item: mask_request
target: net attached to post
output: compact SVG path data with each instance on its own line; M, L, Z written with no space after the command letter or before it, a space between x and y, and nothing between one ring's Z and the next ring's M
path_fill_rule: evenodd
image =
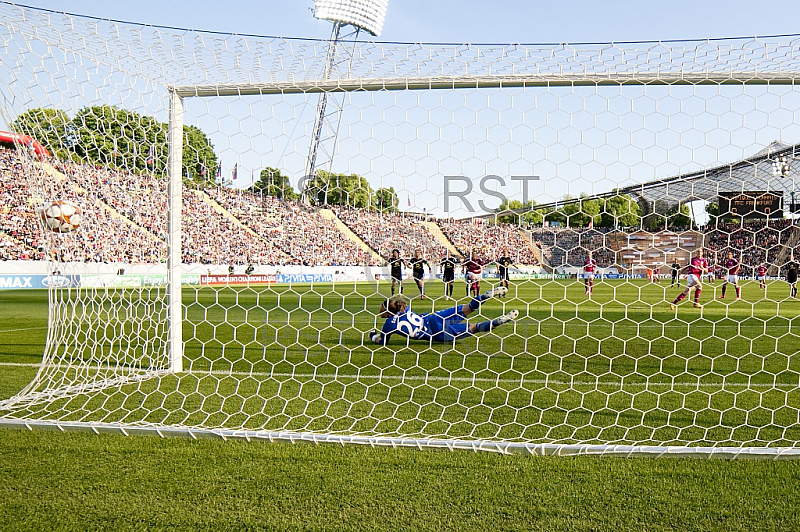
M14 137L0 152L4 193L13 200L0 214L5 254L40 270L49 285L49 329L41 367L29 386L0 404L0 424L101 430L465 448L538 453L663 454L794 456L800 439L800 360L797 353L798 306L790 291L798 235L793 219L800 95L794 85L800 72L797 37L592 45L446 45L355 43L346 62L329 60L330 43L185 31L91 19L3 4L0 31L6 58L0 66L1 117ZM452 342L394 336L382 346L372 339L386 324L380 307L393 292L389 262L393 249L409 262L417 253L428 262L418 285L407 265L401 275L405 300L418 316L470 304L475 295L508 284L508 293L474 303L466 327L488 323ZM57 200L80 207L83 221L73 233L46 230L37 210ZM322 94L335 95L336 108L319 135L327 166L304 177ZM686 269L701 249L728 284L700 278L682 301ZM179 243L168 225L170 182L177 168L182 182ZM180 320L169 317L170 283L182 284ZM471 257L481 264L478 292L461 272ZM449 259L456 261L452 291L442 279ZM179 248L180 268L168 270L169 250ZM728 251L739 264L734 283ZM170 343L170 330L179 332L182 343Z

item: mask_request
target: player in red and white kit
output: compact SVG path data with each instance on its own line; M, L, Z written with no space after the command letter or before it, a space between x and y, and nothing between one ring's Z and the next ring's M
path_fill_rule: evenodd
M467 294L468 296L471 290L475 298L480 294L480 280L482 276L484 261L477 257L477 253L471 250L469 258L465 262L463 266L463 270L465 274L465 280L467 284Z
M764 290L766 286L765 279L766 281L767 267L764 265L760 265L756 272L756 278L759 282L759 289Z
M674 310L676 305L685 298L691 289L695 287L694 302L694 307L699 308L703 308L699 301L699 297L702 290L701 276L708 271L708 262L703 256L703 250L699 249L696 256L692 258L685 268L687 275L687 285L683 292L670 304L670 308Z
M592 258L592 254L589 250L587 258L584 262L583 271L584 271L583 275L585 288L585 294L590 300L593 292L593 290L595 271L598 265L596 261Z
M719 297L719 299L724 299L727 285L732 284L734 285L736 292L736 298L737 300L741 299L741 290L738 281L738 274L740 267L740 262L734 256L733 251L728 251L727 258L724 264L724 268L726 272L725 280L722 286L722 293Z

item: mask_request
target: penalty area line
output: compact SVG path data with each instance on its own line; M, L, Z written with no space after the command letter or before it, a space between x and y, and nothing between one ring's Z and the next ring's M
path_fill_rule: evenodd
M301 378L311 380L315 379L334 380L338 379L357 381L362 380L393 381L442 382L514 384L530 384L542 386L554 386L593 387L597 389L613 387L623 391L627 388L661 388L665 387L678 388L701 389L713 388L722 389L730 388L741 389L759 388L764 389L795 389L800 387L800 383L704 383L640 382L624 383L620 381L559 381L547 379L510 379L479 377L459 377L412 375L403 376L399 375L322 374L314 373L286 373L231 371L221 370L195 370L182 373L195 376L225 376L291 379ZM112 370L119 369L112 366L89 365L77 366L62 364L51 364L46 368L63 369L75 368L99 370ZM5 366L39 368L40 364L28 363L0 362L0 366ZM163 376L176 376L165 372Z
M6 333L19 332L34 330L39 330L46 329L49 327L45 326L41 326L43 327L34 327L24 328L14 329L4 330L0 330L0 334Z

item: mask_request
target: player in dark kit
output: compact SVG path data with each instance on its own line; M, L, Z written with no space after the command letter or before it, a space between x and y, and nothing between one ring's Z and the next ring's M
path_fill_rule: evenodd
M498 275L500 282L500 286L507 288L509 288L509 267L513 265L514 261L508 256L508 250L507 248L503 250L503 255L497 258L496 260ZM504 293L501 297L508 297Z
M388 260L388 264L390 268L390 275L392 284L391 287L391 294L394 295L396 287L399 285L399 292L403 294L402 278L402 270L405 260L400 257L399 249L393 249L390 257Z
M676 259L671 266L671 283L670 287L671 287L678 283L678 279L680 268L680 264L679 264Z
M792 255L789 262L785 265L786 271L786 281L790 284L791 288L790 293L792 298L797 298L797 291L798 269L800 266L794 259L793 254Z
M448 255L440 261L440 266L442 269L442 280L445 285L445 296L449 298L453 298L453 288L455 276L455 269L458 264L458 260L450 255L448 251Z
M427 260L421 257L421 253L418 249L415 253L415 256L408 261L412 269L412 274L416 284L420 292L420 298L425 299L424 290L424 279L425 267L427 267L430 274L430 266L427 261Z

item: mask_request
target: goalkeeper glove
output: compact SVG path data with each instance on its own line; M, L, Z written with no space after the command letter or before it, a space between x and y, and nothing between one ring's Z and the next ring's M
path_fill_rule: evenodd
M369 336L372 341L377 344L381 344L381 333L377 331L373 330L374 331L370 331Z

